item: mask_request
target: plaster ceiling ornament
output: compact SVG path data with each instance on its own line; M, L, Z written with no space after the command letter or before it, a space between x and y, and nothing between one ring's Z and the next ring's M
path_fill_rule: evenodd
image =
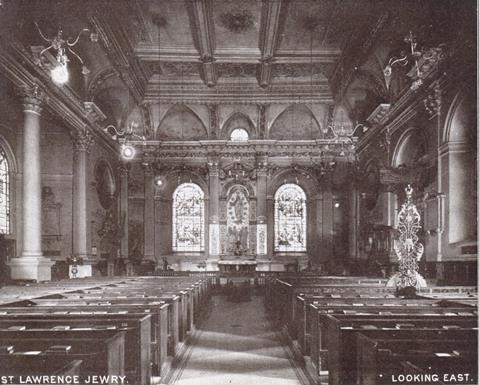
M228 30L235 33L240 33L245 32L250 29L254 26L254 18L250 10L245 9L241 10L237 10L223 13L219 16L219 20L220 24Z
M159 14L152 14L151 19L153 24L158 27L161 28L165 28L168 24L168 22L166 18Z
M257 70L256 64L250 63L218 63L217 66L219 77L245 78L246 77L255 77L256 73L256 68Z
M273 72L274 76L295 77L325 76L331 68L328 64L320 63L275 63L273 66Z
M198 63L188 62L163 62L159 65L161 66L162 74L166 76L198 76L200 69Z
M306 15L301 22L301 24L302 28L311 33L312 33L321 25L322 21L319 17L311 15Z

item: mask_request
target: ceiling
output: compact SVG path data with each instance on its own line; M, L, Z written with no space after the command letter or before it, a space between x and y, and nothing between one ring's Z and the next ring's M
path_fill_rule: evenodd
M325 127L334 114L341 121L364 121L379 104L391 102L383 70L390 57L408 48L402 38L412 30L426 48L450 41L470 47L464 40L463 30L475 27L475 19L469 16L476 8L474 0L159 0L4 0L0 11L0 33L10 35L9 39L21 42L26 49L45 45L34 24L38 23L45 36L54 37L60 24L66 37L74 37L84 26L99 34L98 43L93 43L83 36L74 50L82 57L90 72L86 80L81 77L79 64L72 58L70 65L74 71L69 87L81 99L94 101L114 124L124 127L130 114L150 125L151 135L162 136L153 132L160 124L168 109L158 105L184 104L189 105L235 105L238 112L241 105L285 105L282 110L293 104L307 104L314 116L307 119L310 131L317 126L327 135ZM195 123L209 129L209 108L196 107L192 110L202 123ZM256 125L261 113L246 109L245 114ZM219 120L227 121L229 112L227 106L217 112ZM282 112L271 107L267 114L272 120ZM290 123L295 124L294 113Z

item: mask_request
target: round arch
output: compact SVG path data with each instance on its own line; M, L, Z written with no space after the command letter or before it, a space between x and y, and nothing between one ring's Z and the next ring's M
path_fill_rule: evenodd
M203 252L205 248L205 196L204 192L198 184L188 182L179 184L173 192L172 201L172 252Z
M305 252L307 249L307 203L305 191L297 183L284 183L275 191L274 200L274 252Z
M8 161L9 169L10 174L16 174L18 171L18 164L13 150L11 146L7 140L4 136L0 134L0 146L4 151ZM6 127L4 128L9 129L5 126L0 124L1 127Z
M403 165L407 165L419 160L420 158L428 153L427 141L423 132L415 127L411 127L403 132L399 138L395 146L392 157L391 162L392 167L398 167Z
M230 140L232 132L236 129L241 129L245 130L248 134L248 138L252 139L256 137L256 130L255 126L249 116L241 112L233 112L228 118L223 125L221 129L221 137L224 139Z
M321 189L321 185L318 182L315 176L311 175L308 171L301 168L290 168L286 169L281 169L278 173L274 175L271 181L268 185L267 191L267 195L273 197L278 188L282 185L287 183L291 183L299 185L305 192L307 200L315 195Z

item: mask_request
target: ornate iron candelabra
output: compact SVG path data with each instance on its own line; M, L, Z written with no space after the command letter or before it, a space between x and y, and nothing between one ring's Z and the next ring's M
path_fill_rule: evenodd
M412 196L413 190L409 184L405 189L406 195L406 201L402 206L398 216L398 226L399 236L393 246L399 261L399 271L388 281L387 286L396 286L397 290L401 290L409 287L418 288L427 286L425 279L417 272L419 268L418 263L422 256L424 251L424 246L419 242L417 233L421 227L420 222L421 217L415 205L412 201Z

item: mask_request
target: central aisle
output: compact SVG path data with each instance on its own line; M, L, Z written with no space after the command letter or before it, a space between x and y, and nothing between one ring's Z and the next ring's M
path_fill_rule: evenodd
M208 316L197 331L183 361L177 369L169 384L176 385L248 385L252 384L267 385L298 385L302 383L297 375L301 376L300 370L295 368L289 357L288 348L282 344L277 333L272 329L266 315L262 297L253 296L250 302L231 303L227 301L225 297L214 296L211 301L211 306Z

